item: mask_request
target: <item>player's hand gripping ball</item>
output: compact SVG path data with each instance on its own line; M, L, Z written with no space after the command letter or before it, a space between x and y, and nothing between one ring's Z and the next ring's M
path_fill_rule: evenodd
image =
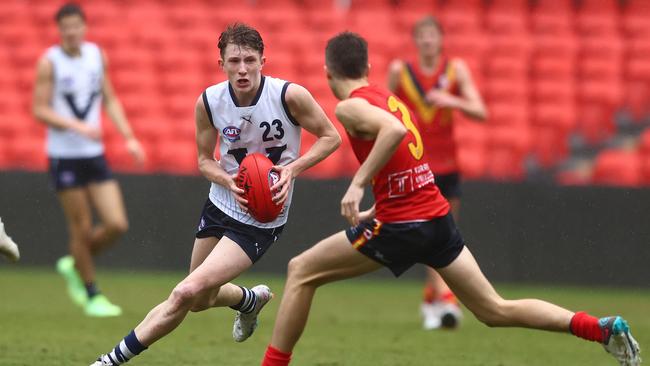
M270 189L280 178L279 173L272 170L273 164L267 157L259 153L253 153L245 157L240 165L236 181L238 187L244 190L243 196L248 202L247 207L251 216L260 222L265 223L275 220L282 210L282 205L275 204L272 200L273 194Z

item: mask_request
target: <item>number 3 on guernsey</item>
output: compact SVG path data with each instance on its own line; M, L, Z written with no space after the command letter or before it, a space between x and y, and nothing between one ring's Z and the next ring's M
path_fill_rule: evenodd
M411 143L407 144L412 155L419 161L422 157L424 152L424 148L421 136L415 125L412 120L409 112L406 106L396 98L393 96L388 97L388 105L389 109L392 113L399 111L401 115L401 119L407 129L412 133L415 138L415 144Z

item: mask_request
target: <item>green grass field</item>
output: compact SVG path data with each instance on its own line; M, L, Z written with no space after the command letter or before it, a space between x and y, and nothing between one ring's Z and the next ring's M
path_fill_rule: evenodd
M295 352L293 365L335 366L462 365L502 366L567 365L617 365L597 344L581 341L573 336L517 329L490 329L479 323L465 310L466 319L459 331L422 331L417 311L421 283L405 280L373 280L342 282L321 288L318 292L307 329ZM88 365L97 355L110 349L139 322L152 307L166 297L184 273L130 272L100 272L99 277L102 290L126 311L122 317L110 319L94 319L85 317L80 309L73 306L63 290L63 282L53 271L15 267L3 264L0 268L0 366L57 366ZM128 365L258 365L269 340L283 282L281 277L248 276L241 279L240 284L251 286L259 282L265 282L275 289L276 297L262 313L260 327L252 338L240 345L233 342L230 335L234 312L229 309L214 309L198 314L191 314L176 331L153 346ZM597 315L607 315L615 311L622 314L630 321L635 336L642 346L650 343L650 291L594 288L537 286L501 286L496 286L506 298L538 297L575 309L590 311Z

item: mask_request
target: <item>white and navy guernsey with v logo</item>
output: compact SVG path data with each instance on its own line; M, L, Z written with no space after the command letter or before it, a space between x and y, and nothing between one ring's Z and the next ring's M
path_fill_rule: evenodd
M53 66L53 91L50 103L55 112L62 117L75 118L95 127L100 127L100 116L101 92L104 70L102 55L98 46L89 42L84 42L81 47L81 54L77 56L71 56L65 53L61 47L57 45L48 49L46 56ZM102 143L87 138L73 131L50 128L48 130L47 146L48 156L55 158L91 158L103 154L104 148Z
M231 85L226 81L207 88L202 96L210 121L220 136L220 165L230 174L237 173L240 163L248 153L261 153L266 155L277 165L286 165L300 157L301 129L289 110L285 100L286 90L290 83L282 80L266 76L262 76L258 92L250 106L240 106ZM273 228L286 224L292 194L292 187L282 213L274 221L267 223L260 223L248 214L243 212L227 188L213 183L211 187L209 197L214 205L229 216L242 223L262 228Z

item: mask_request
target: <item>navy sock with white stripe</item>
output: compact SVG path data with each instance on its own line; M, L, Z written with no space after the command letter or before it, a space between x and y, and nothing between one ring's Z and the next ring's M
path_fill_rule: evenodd
M112 365L120 365L127 362L132 358L139 354L148 348L142 345L135 335L134 331L131 331L111 352L101 357L102 361L110 361Z
M257 296L254 292L247 288L239 286L242 290L243 295L241 301L237 304L233 306L229 306L233 309L245 314L251 313L254 309L257 301Z

